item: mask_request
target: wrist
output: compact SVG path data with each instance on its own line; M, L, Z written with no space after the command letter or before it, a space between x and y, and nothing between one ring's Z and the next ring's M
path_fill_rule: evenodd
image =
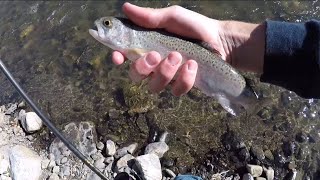
M226 58L227 62L237 69L259 73L263 73L263 64L265 48L265 24L254 24L242 22L234 21L219 21L221 29L219 33L220 37L224 50L226 54Z

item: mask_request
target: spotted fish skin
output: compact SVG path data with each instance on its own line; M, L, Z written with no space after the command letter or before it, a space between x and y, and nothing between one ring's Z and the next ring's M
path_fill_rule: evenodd
M224 61L218 53L214 50L202 45L202 43L194 40L188 39L157 29L148 29L140 27L134 24L126 18L110 17L103 17L96 20L95 23L97 30L90 29L89 33L98 41L112 49L119 51L125 55L130 60L135 60L150 51L158 51L162 58L167 57L170 52L175 51L181 53L184 62L190 59L197 61L198 65L198 69L195 81L195 86L207 95L216 98L225 110L234 115L240 114L243 108L248 109L256 105L258 99L256 95L247 84L243 76L229 64Z

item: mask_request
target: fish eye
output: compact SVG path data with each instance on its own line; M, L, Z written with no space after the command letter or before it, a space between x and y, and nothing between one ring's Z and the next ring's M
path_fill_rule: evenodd
M109 26L111 26L111 24L110 20L104 20L104 25L108 27Z

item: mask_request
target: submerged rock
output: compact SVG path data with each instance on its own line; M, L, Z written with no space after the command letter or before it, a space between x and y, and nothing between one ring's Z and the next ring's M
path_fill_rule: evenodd
M28 148L24 146L20 145L16 145L10 150L9 157L11 169L11 174L13 179L17 179L17 180L21 179L28 180L36 180L40 178L41 172L41 159L35 152Z

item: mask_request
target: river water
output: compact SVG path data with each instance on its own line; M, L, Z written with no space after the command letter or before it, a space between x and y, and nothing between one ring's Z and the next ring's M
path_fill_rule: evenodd
M91 120L97 124L97 131L101 140L112 139L122 145L129 142L138 142L141 148L156 134L167 130L170 134L169 143L170 149L165 158L174 161L176 167L175 172L191 172L193 167L198 167L210 156L215 156L218 151L228 155L222 158L227 167L222 167L223 162L217 162L217 171L224 169L237 169L237 165L229 159L234 156L226 151L222 140L223 135L231 131L236 133L246 145L248 149L256 145L265 152L271 151L275 157L274 161L262 162L276 168L276 177L281 180L290 170L286 167L289 162L295 162L299 178L306 177L313 179L318 178L319 146L319 104L317 100L307 100L299 98L293 93L275 86L260 83L254 75L248 75L253 79L255 91L273 99L273 103L254 116L231 117L211 98L204 96L196 90L192 90L188 95L179 98L171 95L169 91L165 91L159 94L149 94L144 86L133 84L127 77L128 64L119 67L112 64L110 50L93 39L88 33L88 29L92 27L94 20L102 16L122 16L121 7L124 1L14 1L0 1L0 56L9 69L26 91L59 128L70 122ZM130 1L138 5L156 8L164 7L176 4L210 17L223 20L230 19L258 23L268 19L296 22L303 22L313 18L319 19L319 2L315 1L159 1L138 1ZM0 78L0 104L22 100L1 73ZM283 146L290 141L294 143L294 155L287 156ZM302 134L306 136L307 142L297 142L297 137ZM284 158L285 162L277 162L277 157ZM40 136L40 142L44 142L44 138Z

